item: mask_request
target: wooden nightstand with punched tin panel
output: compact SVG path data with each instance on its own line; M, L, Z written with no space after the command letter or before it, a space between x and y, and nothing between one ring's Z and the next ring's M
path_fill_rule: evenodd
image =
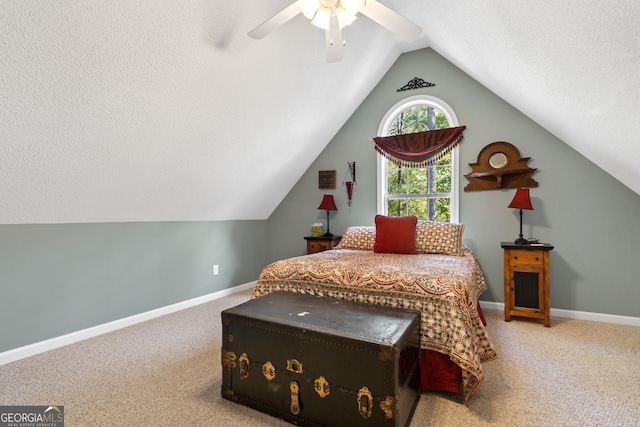
M550 286L549 263L549 252L555 247L549 243L531 244L517 244L510 242L500 242L504 252L504 291L505 321L511 321L511 316L515 316L544 319L544 327L550 327Z

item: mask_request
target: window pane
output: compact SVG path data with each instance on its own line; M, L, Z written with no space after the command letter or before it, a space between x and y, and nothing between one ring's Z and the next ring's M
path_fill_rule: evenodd
M428 191L428 183L427 168L412 169L407 169L408 175L408 193L413 194L426 194Z
M419 219L428 219L427 199L423 198L418 199L409 199L408 204L408 215L415 215Z
M437 221L446 222L450 221L451 202L450 198L438 198L436 202L436 212L437 210L436 219Z
M441 193L451 193L451 166L444 166L442 167L436 167L436 192Z
M406 202L403 198L402 200L389 200L388 203L388 215L391 216L402 216L406 215Z
M388 194L407 194L407 175L405 170L395 168L389 171L388 178Z

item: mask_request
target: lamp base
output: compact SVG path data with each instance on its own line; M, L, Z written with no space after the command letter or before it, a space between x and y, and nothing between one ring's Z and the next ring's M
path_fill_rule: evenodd
M327 232L323 234L323 237L332 237L335 235L331 234L333 233Z
M530 244L528 240L521 237L519 237L519 238L515 240L515 244L520 245L528 245Z

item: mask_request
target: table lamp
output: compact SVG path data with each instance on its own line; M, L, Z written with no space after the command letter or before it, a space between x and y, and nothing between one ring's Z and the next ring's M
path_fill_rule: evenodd
M523 237L522 226L522 219L523 215L522 210L533 210L532 204L530 199L529 188L518 188L514 197L508 207L515 209L519 209L520 221L520 230L519 237L515 240L515 244L526 245L530 243Z
M335 204L334 199L332 195L324 195L324 196L318 209L327 211L327 232L322 237L333 237L333 235L330 231L329 222L329 211L336 211L338 210Z

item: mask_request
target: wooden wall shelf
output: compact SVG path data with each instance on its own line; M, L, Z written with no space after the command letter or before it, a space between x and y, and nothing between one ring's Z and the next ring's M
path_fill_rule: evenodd
M522 158L518 149L513 145L507 142L498 141L487 145L480 152L476 163L470 163L469 165L472 169L471 173L464 176L470 181L464 190L469 191L487 190L504 188L537 187L538 183L532 178L532 174L537 170L534 168L530 168L527 164L531 157Z

